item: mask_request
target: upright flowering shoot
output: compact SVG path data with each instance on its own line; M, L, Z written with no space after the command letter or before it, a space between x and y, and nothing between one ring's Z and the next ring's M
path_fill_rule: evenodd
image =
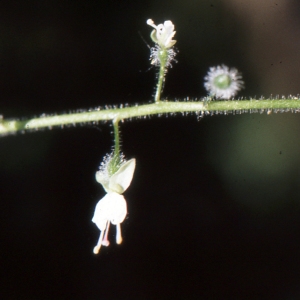
M118 245L122 242L121 227L120 225L124 220L127 214L127 206L125 198L122 194L129 186L132 180L135 168L136 161L133 159L126 161L122 155L117 158L112 154L106 156L101 164L98 172L96 172L96 179L103 187L107 194L97 203L92 221L97 225L101 232L98 242L93 251L95 254L99 253L101 246L109 246L108 235L110 224L116 225L116 241Z
M176 32L174 29L174 24L170 21L165 21L164 24L155 25L152 19L148 19L146 23L154 28L151 34L151 39L156 43L155 47L152 47L150 56L151 64L155 65L160 67L156 92L155 97L155 102L159 102L166 73L167 68L172 66L171 62L176 60L174 58L177 52L172 48L176 42L173 38Z
M204 79L205 81L204 86L211 96L220 99L229 99L235 96L240 89L244 87L244 82L242 81L242 77L236 69L229 69L226 65L221 65L223 66L211 67L208 73Z

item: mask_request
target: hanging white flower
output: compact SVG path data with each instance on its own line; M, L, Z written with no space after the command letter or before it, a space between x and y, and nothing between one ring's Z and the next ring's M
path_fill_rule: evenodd
M221 99L229 99L235 96L240 89L244 87L244 82L242 81L242 77L238 70L233 68L231 69L224 65L220 66L210 68L208 73L204 79L205 81L204 86L211 96Z
M167 49L172 47L176 42L176 40L172 40L176 32L175 30L174 32L174 24L170 21L165 21L164 24L155 25L152 19L148 19L146 23L156 29L151 33L151 36L152 40L156 43L162 48L163 48Z
M101 164L100 169L96 174L96 179L103 187L107 193L97 204L95 210L92 220L101 231L98 242L93 251L96 255L100 251L101 245L105 246L109 246L108 235L110 224L116 225L117 232L116 233L116 241L118 245L122 242L121 227L120 225L124 220L127 214L127 206L126 201L122 194L129 186L132 180L136 162L134 158L126 162L121 156L118 166L114 166L113 155L109 155L104 158L103 164ZM112 173L114 168L117 168L116 172Z

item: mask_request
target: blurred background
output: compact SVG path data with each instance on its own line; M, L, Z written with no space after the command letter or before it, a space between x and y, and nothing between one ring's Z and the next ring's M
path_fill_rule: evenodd
M124 244L115 246L115 227L111 228L110 237L111 245L96 256L92 252L100 232L91 221L96 203L106 194L94 177L103 156L112 149L112 129L110 123L42 131L0 138L0 245L0 297L4 299L300 299L300 139L300 114L248 114L233 116L207 116L200 120L194 115L187 117L174 116L127 121L121 125L123 151L127 158L137 158L137 166L133 182L125 194L128 204L129 215L122 225ZM296 0L221 0L105 1L28 0L28 1L0 1L0 113L6 118L20 118L92 108L105 105L147 103L153 99L156 71L150 64L148 48L141 36L152 46L149 35L152 29L145 22L150 17L157 24L170 19L175 25L179 61L169 70L163 95L164 99L204 97L203 79L209 67L225 64L242 72L246 87L238 96L298 95L300 89L300 3Z

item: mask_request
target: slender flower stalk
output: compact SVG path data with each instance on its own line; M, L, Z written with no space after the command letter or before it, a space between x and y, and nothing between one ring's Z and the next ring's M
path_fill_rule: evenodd
M120 143L119 124L119 119L116 117L113 121L114 139L114 148L113 153L111 159L110 166L111 170L110 171L112 174L116 172L118 169L121 163L122 163L123 157L120 153Z
M120 156L120 144L119 127L119 120L120 119L116 118L113 120L114 134L114 142L115 146L114 147L114 151L115 155Z
M158 76L158 80L155 95L155 101L156 103L160 102L160 98L162 91L163 85L165 81L166 68L167 56L167 50L159 50L159 58L160 64Z

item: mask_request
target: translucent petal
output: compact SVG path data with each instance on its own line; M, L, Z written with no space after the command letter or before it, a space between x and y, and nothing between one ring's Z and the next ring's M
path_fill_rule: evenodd
M94 222L101 231L104 231L107 225L107 222L109 218L109 214L110 202L111 197L107 194L98 202L95 208L94 217L93 215L92 222Z

